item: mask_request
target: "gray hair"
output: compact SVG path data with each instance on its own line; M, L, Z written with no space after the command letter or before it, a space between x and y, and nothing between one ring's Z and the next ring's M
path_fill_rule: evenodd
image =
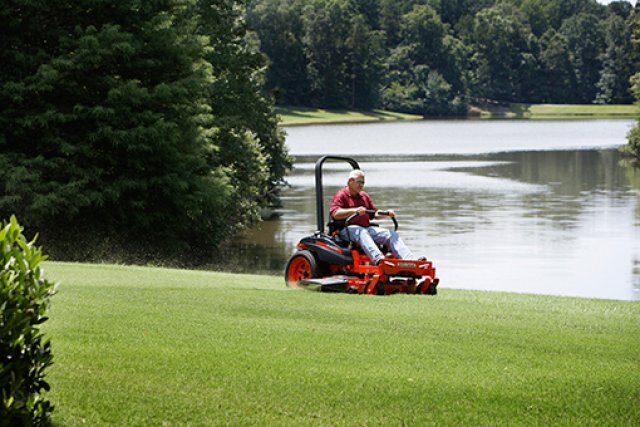
M355 180L360 177L364 177L365 175L363 171L359 169L355 169L351 171L349 175L349 180L353 179Z

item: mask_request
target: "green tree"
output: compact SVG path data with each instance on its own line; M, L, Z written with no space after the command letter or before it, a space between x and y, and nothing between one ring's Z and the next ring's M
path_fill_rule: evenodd
M475 66L474 79L473 85L475 94L480 97L504 101L523 101L523 81L529 76L533 74L531 69L534 65L532 57L532 34L524 15L514 6L508 3L499 3L492 7L481 11L475 16L472 37L473 48L474 52L472 62Z
M629 86L629 80L633 72L633 51L631 43L631 33L630 28L625 22L623 18L614 14L609 17L604 23L605 29L605 39L606 49L602 57L603 66L600 72L600 78L596 86L598 90L595 101L597 103L605 104L618 103L628 103L632 101L632 98Z
M230 221L229 227L250 225L258 222L261 208L277 203L277 191L290 163L284 145L284 134L277 128L277 119L270 99L262 93L263 71L267 66L266 58L259 50L255 34L248 32L245 20L246 10L241 2L227 0L198 0L199 32L208 37L211 47L204 56L212 66L214 80L210 88L210 101L213 117L213 129L212 140L219 149L214 159L214 167L224 169L230 178L234 193L240 195L226 213Z
M393 49L389 60L390 72L387 85L383 92L383 105L389 109L428 116L466 113L466 105L464 101L464 81L459 59L462 51L448 32L448 28L429 5L417 6L401 18L401 44Z
M297 0L261 0L251 3L248 13L248 23L258 34L260 41L260 50L268 57L269 63L265 78L265 89L273 94L279 104L292 105L304 105L309 98L311 90L309 78L307 72L307 61L303 41L304 29L302 19L302 9L305 3Z
M0 46L3 66L0 71L0 214L17 213L29 227L41 230L44 239L71 235L77 239L109 237L112 242L135 246L148 257L157 248L175 252L187 247L209 247L230 235L239 219L229 217L235 206L256 197L252 194L235 193L237 174L222 162L226 130L221 113L211 106L217 83L229 77L213 73L225 68L208 62L209 39L200 35L196 1L166 0L156 2L124 1L104 4L90 1L60 2L49 1L7 4L2 12L11 17ZM218 10L225 13L237 6L235 1L218 1ZM236 47L218 44L222 58ZM248 74L256 70L248 66L234 68L234 72ZM268 167L255 173L269 177ZM262 164L281 161L275 156ZM251 156L258 152L239 148ZM265 141L248 143L258 147ZM242 138L258 140L245 133Z
M574 96L572 91L575 86L575 77L571 63L569 59L569 50L568 43L565 37L555 30L551 29L544 34L540 41L540 53L539 58L541 65L541 101L549 103L562 103Z
M565 19L561 27L560 32L567 41L572 72L575 77L575 86L572 91L572 98L566 102L583 103L590 103L594 101L597 89L596 85L600 78L601 62L600 55L603 49L604 39L597 15L590 13L583 12Z
M348 50L346 44L349 32L349 24L350 20L349 11L345 2L341 0L313 0L306 5L303 11L304 35L303 39L308 63L308 69L312 90L312 105L332 108L344 108L349 105L350 95L350 80L348 72Z
M627 135L628 143L620 148L621 153L627 158L626 160L632 165L636 167L640 167L640 117L634 126ZM640 73L635 73L631 79L631 90L636 100L636 104L640 107Z
M372 31L367 23L367 18L363 15L359 14L352 17L350 33L346 41L347 48L349 53L349 62L348 66L350 78L351 94L350 107L360 109L371 109L377 106L382 78L384 71L382 59L385 53L385 41L384 34L380 31Z

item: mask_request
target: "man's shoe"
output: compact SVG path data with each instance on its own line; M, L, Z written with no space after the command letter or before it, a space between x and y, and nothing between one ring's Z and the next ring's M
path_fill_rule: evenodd
M377 266L380 265L381 262L385 260L385 257L384 256L382 257L377 261L373 262L373 265Z

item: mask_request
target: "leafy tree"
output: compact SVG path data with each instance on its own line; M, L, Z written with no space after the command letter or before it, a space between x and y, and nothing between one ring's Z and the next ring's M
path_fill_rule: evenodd
M636 4L636 5L631 12L627 22L631 36L632 60L632 66L634 70L640 70L640 4Z
M214 80L210 88L210 102L215 132L211 136L215 146L219 147L218 155L212 159L215 167L224 169L230 178L234 193L241 195L225 214L231 223L241 226L253 224L259 220L260 208L268 204L275 204L278 186L290 164L284 145L284 136L277 126L277 121L271 100L265 97L261 91L263 83L261 70L266 67L266 57L259 52L257 42L248 31L244 18L246 12L242 4L228 0L198 0L199 32L209 37L211 47L204 56L212 66Z
M381 7L379 0L349 0L349 4L352 11L351 13L356 16L360 15L364 17L367 27L371 29L380 29Z
M269 62L265 78L265 89L273 93L278 103L293 105L304 105L309 98L311 90L309 78L307 72L307 58L305 53L303 41L304 29L302 19L302 8L305 2L294 0L264 0L251 3L248 13L248 23L257 32L260 42L260 51L267 55Z
M308 71L312 88L312 102L317 106L322 106L330 108L343 108L349 105L350 95L350 80L348 72L348 48L346 42L349 36L349 26L350 20L349 9L343 0L313 0L305 6L303 13L304 33L303 40L308 61Z
M313 88L313 96L305 95L302 101L305 105L366 108L377 98L380 106L414 111L420 110L429 78L432 86L442 78L449 89L449 113L454 104L462 106L467 96L515 102L593 102L597 93L606 94L604 88L626 79L627 72L618 69L622 64L606 58L621 57L605 51L604 20L613 15L624 18L630 14L630 3L621 1L605 6L591 0L314 0L305 6L302 18L288 17L287 22L303 21L304 61L299 56L282 54L287 50L268 48L277 58L268 53L277 70L300 69L300 64L307 63L304 75ZM303 0L253 0L253 10L262 10L268 16L283 5L299 5ZM271 46L271 40L280 40L268 31L259 30L260 35L268 40L262 46ZM378 95L374 96L380 70L385 74ZM380 37L386 37L386 49L380 49L377 43ZM374 58L388 58L382 68ZM618 31L616 37L612 38L621 38L624 31ZM287 56L293 58L287 68ZM281 81L286 82L296 80L291 77ZM632 19L627 26L636 25Z
M605 22L605 37L606 49L602 59L603 65L597 85L598 92L596 96L595 102L603 104L618 103L629 103L632 99L629 89L629 80L633 71L633 52L631 42L631 33L623 18L618 15L611 15Z
M572 91L572 98L566 101L577 103L591 103L595 98L597 89L596 84L600 78L601 61L600 56L604 42L603 34L597 16L591 13L583 12L566 19L563 23L560 31L567 41L572 72L575 77L575 86Z
M105 238L128 247L133 245L145 256L153 255L154 247L174 252L186 247L209 247L231 234L235 220L226 214L252 195L235 193L237 175L221 161L226 147L221 146L228 127L222 127L222 111L214 118L211 102L214 84L227 77L213 75L225 67L214 67L207 59L208 39L199 35L195 1L169 0L146 2L131 0L112 3L97 3L92 1L58 2L44 0L38 3L26 2L6 4L2 10L10 19L0 43L0 54L3 64L0 73L0 214L16 213L32 228L41 230L44 239L64 236L68 239ZM219 0L220 12L235 7L235 2ZM254 71L248 63L233 70L246 75ZM216 45L219 49L233 51L233 46ZM252 156L251 150L241 149Z
M541 64L541 75L542 81L540 85L541 91L541 101L549 103L562 103L571 98L572 94L571 89L576 86L572 65L569 59L569 50L568 43L565 37L555 30L551 29L544 34L540 41L541 49L539 57Z
M386 108L427 116L451 114L459 114L467 109L460 95L463 84L458 62L455 56L459 51L449 35L447 26L443 24L439 17L429 5L415 7L401 18L401 33L402 43L394 49L390 59L389 83L383 92L383 101ZM456 91L440 70L447 73L448 77L459 85Z
M618 16L626 20L630 17L633 7L630 2L622 0L617 1L613 1L607 4L607 11L609 14L613 14Z
M627 136L628 143L620 148L620 151L628 158L628 162L637 167L640 167L640 117ZM640 5L636 4L628 21L631 33L631 39L634 56L634 60L637 60L640 49ZM636 105L640 105L640 72L636 72L630 79L631 91L636 101ZM636 69L638 65L635 63Z
M548 31L554 28L552 21L552 15L556 15L558 13L553 9L557 9L558 1L540 0L523 0L519 7L520 9L526 17L533 33L538 37L540 37Z
M372 31L367 23L366 17L359 14L352 17L351 30L346 42L349 55L349 72L351 79L351 93L350 108L371 109L377 106L381 82L384 70L382 61L385 51L385 39L382 31Z
M513 5L506 3L499 3L492 7L481 11L475 16L473 30L474 55L472 61L477 66L474 77L474 87L476 95L486 98L504 101L521 101L523 92L522 83L523 77L531 74L532 61L531 32L524 15Z
M640 167L640 117L635 125L627 135L628 143L620 148L620 150L630 164L636 167ZM640 73L635 73L631 79L631 89L636 100L636 104L640 103Z
M428 5L434 9L439 15L444 23L448 23L452 26L456 25L459 21L465 17L473 17L481 10L492 6L495 2L495 0L429 0ZM413 2L419 4L423 2Z

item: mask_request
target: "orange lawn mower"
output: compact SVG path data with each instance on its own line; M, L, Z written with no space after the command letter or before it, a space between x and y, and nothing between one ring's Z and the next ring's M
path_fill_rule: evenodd
M374 265L369 258L355 243L341 237L339 233L356 215L350 217L342 221L331 220L328 224L329 235L324 232L322 169L324 162L328 160L346 161L355 169L360 169L356 161L348 157L330 156L323 156L315 163L316 213L318 230L313 235L302 238L285 266L285 280L288 287L295 288L299 287L326 292L342 292L360 294L387 295L401 293L436 295L439 280L432 262L428 260L408 260L395 258L385 247L380 248L386 255L379 265ZM396 231L399 226L395 217L391 217ZM378 211L378 214L385 215L385 211ZM371 210L366 213L376 213Z

